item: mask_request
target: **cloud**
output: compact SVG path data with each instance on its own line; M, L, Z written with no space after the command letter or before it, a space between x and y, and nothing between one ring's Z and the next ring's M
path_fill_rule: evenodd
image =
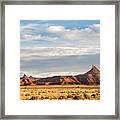
M89 42L90 39L94 39L95 38L98 42L99 40L99 35L100 35L98 31L100 29L98 24L95 24L91 25L89 27L80 29L66 30L66 33L65 31L63 36L64 38L64 39L68 40L66 39L71 40L83 40L81 41L85 40ZM97 40L96 38L97 36Z
M97 31L98 30L99 32L100 28L100 24L92 24L94 25L90 25L89 27L94 30Z
M47 28L48 32L53 32L54 33L59 32L57 33L61 32L64 32L65 30L64 26L50 26Z
M21 30L28 29L32 29L40 25L38 24L26 24L28 25L23 25L19 26L21 27Z
M54 56L64 56L75 55L98 54L100 51L100 35L99 31L100 29L100 25L98 24L94 24L84 28L66 28L65 26L45 25L33 24L29 24L22 28L26 29L25 30L22 35L22 39L25 41L32 41L32 46L28 48L29 47L21 47L21 59L28 60L37 59L41 59L48 56L50 57ZM42 31L46 33L42 34L41 31L41 26L43 27ZM33 30L29 31L30 29L33 29L34 27L35 31ZM28 32L26 32L27 30L28 30ZM37 42L37 43L34 42L38 41ZM44 40L44 45L43 43ZM37 34L36 32L37 30ZM43 42L40 42L41 41ZM29 46L29 43L28 44Z
M28 42L32 41L36 41L34 42L39 41L44 41L49 42L47 41L51 42L55 42L58 38L59 37L56 37L52 36L54 37L48 36L44 36L41 34L34 35L30 34L26 34L22 35L22 36L21 40L22 39L21 41L30 41Z
M20 64L21 68L21 72L26 73L28 72L32 75L33 72L37 72L38 75L44 75L48 76L48 74L46 73L57 72L57 74L61 72L81 72L89 69L88 66L89 68L92 64L96 64L99 65L100 49L100 24L83 25L83 26L78 24L78 22L76 26L72 25L69 20L69 25L63 24L59 24L59 22L53 21L52 23L48 21L40 23L39 22L35 22L31 23L29 22L25 24L21 24L20 35L21 42L20 51L20 59L21 63Z
M58 74L58 75L62 73L71 72L78 72L80 73L88 71L91 67L93 63L94 64L97 65L99 68L100 56L99 54L95 54L93 55L79 55L69 56L53 57L51 58L50 56L47 60L46 58L44 59L33 59L28 61L22 60L20 61L21 67L21 72L26 73L24 74L28 73L28 75L34 75L32 76L36 75L41 76L45 75L44 73L52 73L57 72ZM49 74L45 74L47 75Z
M87 41L89 42L92 38L92 41L97 41L99 42L100 35L99 30L100 32L100 24L95 24L87 26L89 27L81 28L67 28L64 26L54 25L50 25L47 23L45 24L29 24L22 26L21 27L21 40L42 40L40 39L47 41L47 40L52 42L52 39L55 43L56 41L60 46L60 43L64 43L64 41L71 40L78 40L80 44L81 41ZM57 38L56 40L55 42L55 38Z
M56 36L59 36L60 40L85 40L89 41L89 39L94 39L94 38L99 41L99 35L100 35L99 33L100 29L100 25L98 24L94 24L92 25L91 25L85 28L78 28L70 29L66 28L63 26L50 26L47 28L48 32L53 33L55 33Z
M99 33L96 33L91 30L92 29L87 28L83 30L80 30L71 31L64 33L63 38L66 40L79 40L80 42L83 41L87 41L88 43L91 39L94 40L100 41L99 40ZM96 39L96 37L97 37L97 38Z
M85 48L69 47L37 47L33 48L27 48L21 49L21 55L20 53L21 57L22 60L26 60L29 61L27 60L38 59L46 59L44 58L48 59L50 57L58 57L65 56L80 55L85 55L94 54L98 54L99 52L99 48L95 48L91 47Z
M42 77L42 78L46 77L59 76L73 75L77 75L81 73L79 72L49 72L41 73L37 71L32 72L34 71L25 71L20 73L21 74L21 78L25 73L27 76L31 75L35 77Z
M31 47L37 47L35 46L44 47L42 46L51 47L73 47L86 48L86 50L89 46L95 48L99 48L100 46L100 25L98 24L94 24L87 26L89 27L81 28L67 28L64 26L51 25L41 24L43 25L35 24L29 24L23 27L24 31L22 29L21 34L21 42L25 43L25 45L29 44L30 42ZM25 41L28 41L26 44Z
M42 36L40 35L41 34L37 35L26 34L22 36L23 39L28 40L38 40L42 38Z

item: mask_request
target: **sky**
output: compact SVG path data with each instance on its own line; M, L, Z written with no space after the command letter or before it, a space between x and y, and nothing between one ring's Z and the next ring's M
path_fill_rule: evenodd
M90 69L93 64L97 66L98 67L100 67L100 21L98 20L20 20L20 75L27 74L28 76L32 75L33 76L45 77L57 75L71 75L78 74L86 72Z

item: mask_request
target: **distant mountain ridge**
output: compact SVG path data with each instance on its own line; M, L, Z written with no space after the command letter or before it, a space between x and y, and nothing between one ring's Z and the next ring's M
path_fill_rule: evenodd
M73 84L88 85L99 85L100 83L100 70L94 65L92 65L92 68L90 70L83 74L74 75L73 77L73 75L59 76L48 77L42 78L37 78L30 76L29 77L24 74L23 77L20 78L20 86L24 86L28 85L32 86L37 85L58 85Z

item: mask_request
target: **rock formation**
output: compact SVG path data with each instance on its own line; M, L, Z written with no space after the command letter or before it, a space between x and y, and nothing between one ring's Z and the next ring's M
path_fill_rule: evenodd
M29 77L24 74L23 77L20 78L20 85L22 86L29 85L33 86L34 85L57 85L72 84L76 84L91 85L99 85L100 83L100 70L94 65L92 65L92 68L87 72L86 73L73 76L72 75L70 76L57 76L42 78L35 78L31 76Z

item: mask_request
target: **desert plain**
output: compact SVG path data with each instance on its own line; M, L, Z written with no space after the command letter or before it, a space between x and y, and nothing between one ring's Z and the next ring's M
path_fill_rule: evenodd
M100 86L98 85L99 86L87 85L52 85L46 86L48 85L44 86L46 85L42 86L20 86L20 99L23 100L100 100Z

